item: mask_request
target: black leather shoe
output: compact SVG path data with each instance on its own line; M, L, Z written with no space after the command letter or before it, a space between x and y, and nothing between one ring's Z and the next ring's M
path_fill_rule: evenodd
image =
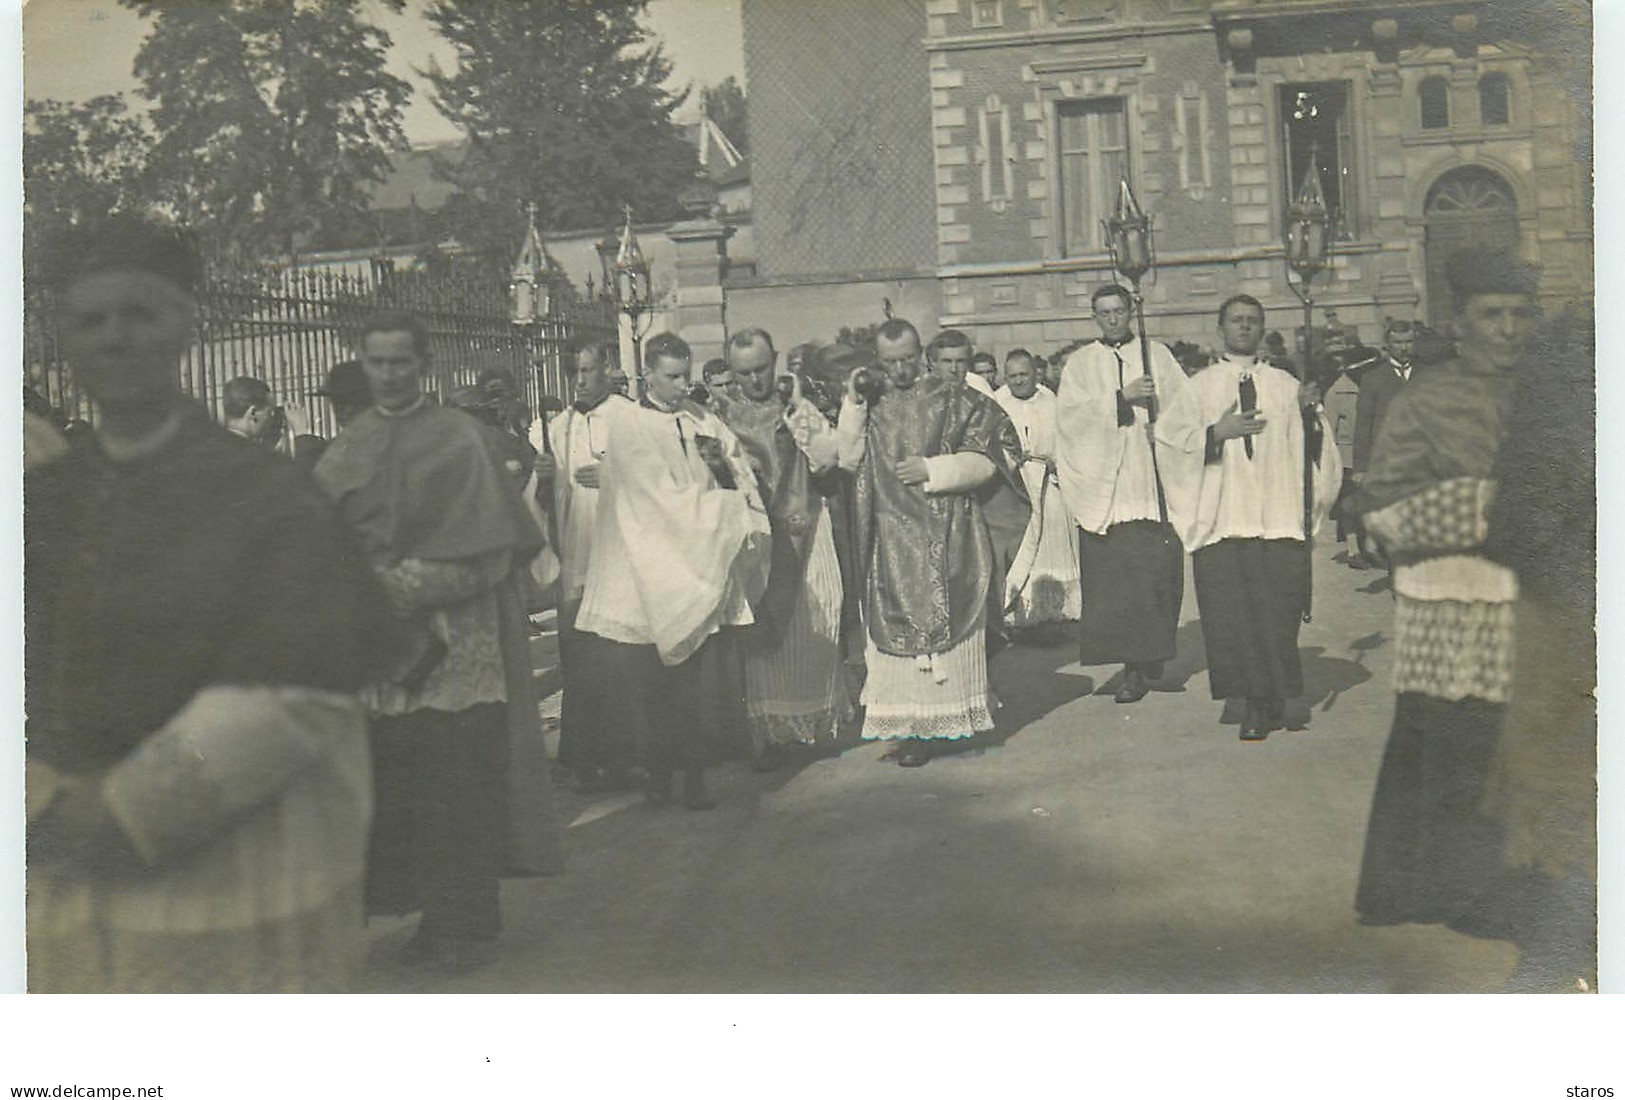
M904 743L896 757L898 765L905 768L916 768L925 766L931 759L929 747L923 742L918 740L911 740Z
M1286 713L1285 700L1271 699L1263 707L1262 715L1264 722L1264 727L1267 732L1282 730L1287 728L1285 717Z
M1268 719L1265 708L1255 701L1248 701L1246 715L1241 727L1239 738L1243 741L1262 741L1267 738L1269 731Z
M1122 683L1114 697L1115 702L1121 704L1131 704L1142 700L1149 691L1149 687L1136 665L1125 666Z

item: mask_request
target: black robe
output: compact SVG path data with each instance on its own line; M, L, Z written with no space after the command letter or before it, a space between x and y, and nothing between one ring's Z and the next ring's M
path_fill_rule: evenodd
M92 443L27 474L25 492L26 683L28 752L67 772L93 772L115 764L173 717L200 689L211 684L303 686L350 693L362 686L400 640L386 604L356 543L310 477L294 464L211 423L202 409L189 407L176 437L152 456L114 464Z

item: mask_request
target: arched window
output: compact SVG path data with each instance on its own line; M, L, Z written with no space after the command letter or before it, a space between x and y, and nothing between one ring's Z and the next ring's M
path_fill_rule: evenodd
M1419 86L1420 124L1424 130L1446 129L1450 126L1449 111L1449 88L1447 80L1442 77L1435 76L1423 79Z
M1491 73L1482 77L1479 82L1479 94L1481 122L1485 126L1506 125L1510 122L1509 83L1505 74Z
M1429 323L1439 328L1449 320L1452 305L1446 270L1449 257L1464 248L1517 249L1519 245L1518 205L1513 188L1504 176L1481 166L1469 165L1446 172L1428 191L1424 205L1428 313Z

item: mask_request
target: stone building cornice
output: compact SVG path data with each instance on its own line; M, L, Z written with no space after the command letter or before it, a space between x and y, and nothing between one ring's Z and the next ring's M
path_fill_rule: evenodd
M1212 33L1212 24L1206 19L1181 19L1123 24L1112 23L1099 25L1046 27L1019 31L981 32L924 38L922 43L927 52L945 52L1012 47L1122 42L1126 39L1161 37L1180 35L1204 35Z
M1211 9L1212 28L1217 35L1221 57L1239 73L1252 73L1260 57L1289 56L1323 52L1370 51L1379 64L1395 64L1400 50L1422 38L1450 46L1459 57L1473 58L1482 40L1481 14L1487 6L1484 0L1413 0L1409 3L1362 0L1223 0Z
M940 265L935 272L939 278L992 278L1045 273L1069 273L1094 270L1110 271L1110 258L1106 253L1080 255L1057 259L974 262ZM1277 243L1261 247L1170 250L1157 250L1158 268L1216 265L1234 265L1254 261L1282 262L1285 247ZM1335 251L1338 257L1365 255L1386 251L1405 252L1409 247L1408 242L1384 242L1372 239L1339 242Z

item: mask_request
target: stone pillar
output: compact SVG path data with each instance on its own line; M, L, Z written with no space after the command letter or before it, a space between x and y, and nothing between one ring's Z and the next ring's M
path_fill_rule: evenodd
M711 211L711 195L705 188L696 188L694 195L685 197L684 205L691 217L670 227L666 234L675 244L676 282L676 330L692 347L696 379L700 366L708 359L722 356L727 334L723 280L727 264L727 242L735 230L715 219Z
M1361 228L1361 237L1382 241L1386 247L1368 260L1367 285L1374 273L1374 321L1390 315L1409 320L1420 298L1417 286L1424 252L1420 210L1409 207L1407 148L1405 144L1406 118L1414 119L1415 103L1406 99L1404 81L1397 62L1391 64L1380 61L1370 68L1368 83L1371 125L1367 161L1373 168L1371 176L1376 193L1363 206L1369 222ZM1378 18L1373 24L1373 34L1379 44L1378 56L1396 55L1404 44L1395 20Z

